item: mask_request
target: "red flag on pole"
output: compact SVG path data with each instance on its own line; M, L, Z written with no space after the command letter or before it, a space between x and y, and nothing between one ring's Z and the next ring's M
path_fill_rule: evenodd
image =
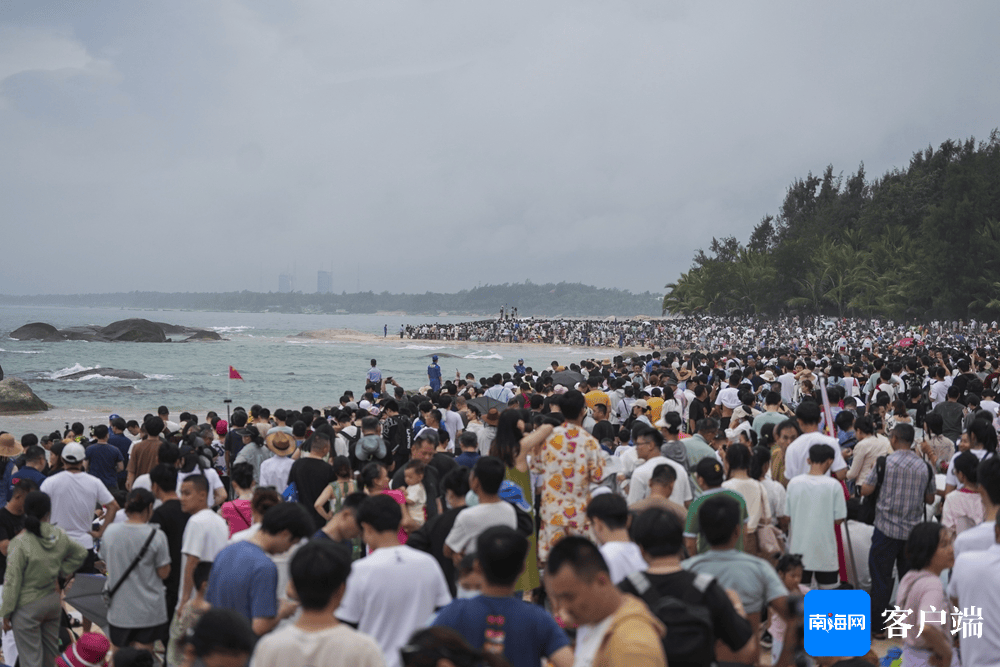
M240 374L234 367L230 366L229 369L229 379L244 380Z

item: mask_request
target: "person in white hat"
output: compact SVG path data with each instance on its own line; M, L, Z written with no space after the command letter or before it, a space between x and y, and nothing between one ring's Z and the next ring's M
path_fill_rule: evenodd
M95 539L100 539L108 526L112 525L120 507L106 486L97 478L85 473L83 466L86 454L83 445L73 442L66 445L60 455L65 469L42 482L40 490L50 496L52 505L51 523L63 529L71 539L89 551L88 559L79 571L83 573L95 573L94 563L98 560L93 548ZM105 514L101 527L96 530L91 530L96 505L104 506Z

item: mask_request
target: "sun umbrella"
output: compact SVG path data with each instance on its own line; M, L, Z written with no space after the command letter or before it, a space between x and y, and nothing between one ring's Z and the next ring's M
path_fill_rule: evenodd
M89 574L78 574L73 578L73 582L65 596L65 601L85 617L102 628L105 633L109 632L108 628L107 613L108 609L103 599L102 594L106 580L105 576Z
M507 403L494 398L485 396L481 396L467 401L467 405L477 407L480 411L480 415L486 415L491 408L495 408L500 412L504 411L507 407Z
M897 344L898 347L909 347L913 345L914 341L913 337L907 337L900 340Z
M552 375L553 385L562 385L570 389L571 389L578 383L585 379L581 373L567 370L568 371L558 371Z

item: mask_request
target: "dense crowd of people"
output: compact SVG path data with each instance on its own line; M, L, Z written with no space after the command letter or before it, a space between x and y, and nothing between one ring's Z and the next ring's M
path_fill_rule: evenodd
M532 369L519 362L510 372L445 379L432 362L426 386L406 390L371 363L362 392L345 391L331 407L237 407L229 415L173 413L166 406L134 420L111 414L109 422L43 435L0 433L3 662L28 667L103 663L112 652L114 664L253 665L474 666L634 667L804 664L802 597L809 589L869 588L871 637L901 640L902 665L994 665L1000 652L1000 547L995 515L1000 504L996 323L935 323L926 327L877 322L662 320L651 323L548 323L506 319L434 331L466 336L506 330L584 344L615 344L623 336L685 348ZM93 580L104 586L103 614L80 605L85 633L74 643L65 607ZM857 664L847 657L814 659L818 665Z
M883 321L876 319L842 319L792 316L773 319L750 317L695 316L641 319L637 318L600 320L563 318L551 320L516 316L516 310L497 319L452 324L430 323L401 326L399 333L400 339L484 342L537 343L591 347L642 347L654 349L712 350L737 348L744 350L786 347L791 350L808 349L831 349L840 342L859 348L863 345L894 343L905 339L931 344L980 346L1000 343L1000 332L996 322L934 321L928 323Z

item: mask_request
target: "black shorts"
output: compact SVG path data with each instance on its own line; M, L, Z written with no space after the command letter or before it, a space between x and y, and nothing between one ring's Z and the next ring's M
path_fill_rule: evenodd
M113 625L109 625L109 639L114 646L119 648L131 646L133 643L137 643L147 645L152 645L158 640L166 642L169 638L169 625L166 623L158 626L143 628L121 628Z
M811 587L811 582L814 575L815 577L817 586L833 586L839 583L839 571L832 571L828 572L820 571L813 571L803 570L802 579L801 583Z

